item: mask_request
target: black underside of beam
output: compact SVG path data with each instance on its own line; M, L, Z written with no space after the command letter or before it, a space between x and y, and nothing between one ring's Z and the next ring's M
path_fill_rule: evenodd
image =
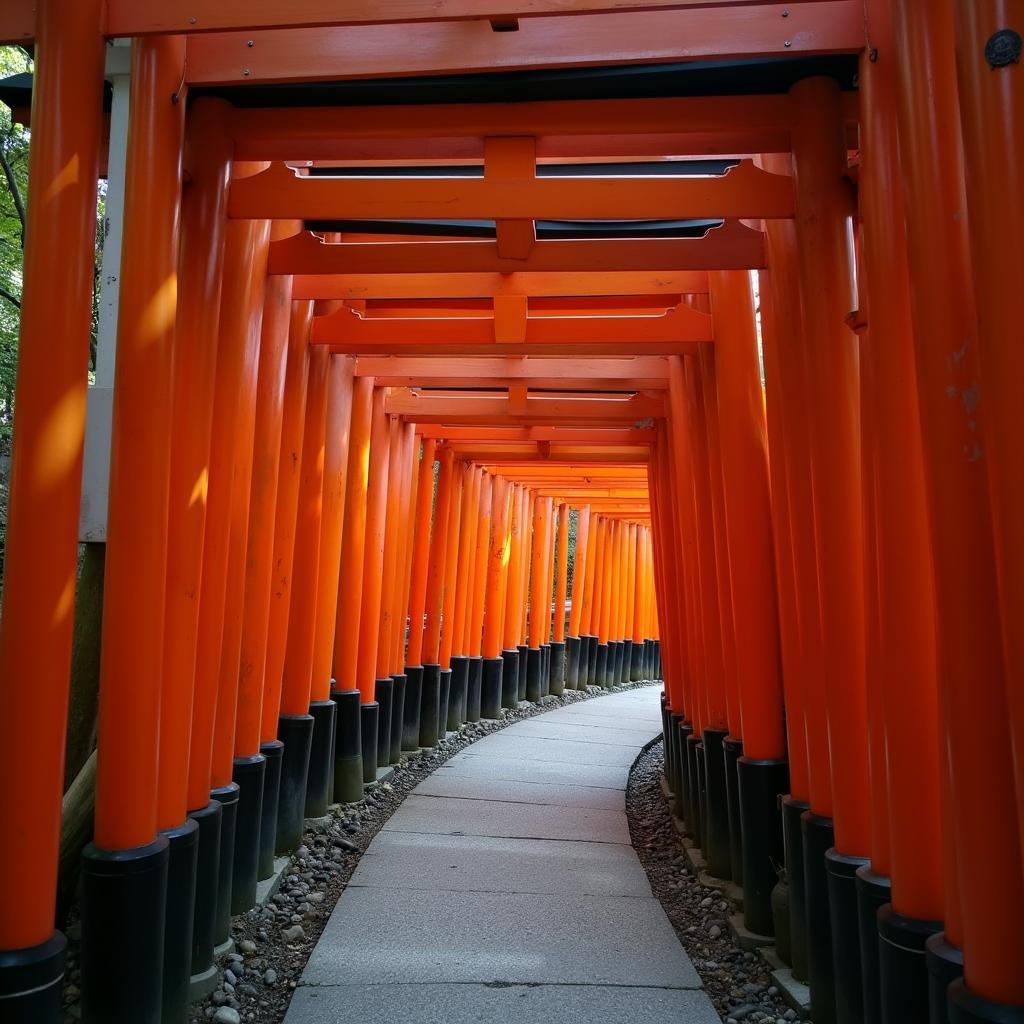
M324 82L239 85L195 88L190 91L190 99L200 95L217 95L243 107L342 106L512 102L551 100L648 98L724 95L765 95L785 93L795 82L810 76L827 76L836 79L844 90L857 88L857 55L843 54L794 58L692 62L520 71Z
M722 220L592 221L542 221L535 221L536 236L539 240L558 239L660 238L703 238L709 230L722 226ZM468 238L496 238L495 221L484 220L309 220L304 223L306 230L317 232L352 232L368 234L404 235L428 237L453 236Z

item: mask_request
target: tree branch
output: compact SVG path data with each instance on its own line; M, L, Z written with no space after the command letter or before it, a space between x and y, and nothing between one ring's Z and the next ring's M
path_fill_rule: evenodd
M2 147L0 147L0 166L3 170L18 216L21 227L21 243L24 248L26 225L26 209L20 189L12 168Z
M12 304L19 309L21 308L21 302L18 297L1 285L0 286L0 297L7 299Z

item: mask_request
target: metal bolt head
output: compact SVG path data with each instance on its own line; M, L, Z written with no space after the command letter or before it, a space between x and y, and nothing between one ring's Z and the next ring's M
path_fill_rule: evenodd
M189 24L193 24L192 25L196 24L198 20L196 16L191 16L189 19Z
M788 39L784 41L784 46L787 48L791 47L792 43L792 41Z
M790 11L787 9L782 11L781 16L782 17L787 19L790 15Z
M249 41L248 39L246 44L248 48L250 48L254 47L254 40L250 39Z
M251 70L248 68L243 68L242 72L243 76L247 77L251 75Z
M1020 34L1012 29L1003 29L996 32L988 39L985 49L985 58L989 65L993 69L1005 67L1013 63L1020 63L1022 51L1022 38Z

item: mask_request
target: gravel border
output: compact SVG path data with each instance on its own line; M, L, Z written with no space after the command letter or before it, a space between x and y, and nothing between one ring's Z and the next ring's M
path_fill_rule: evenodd
M414 787L448 759L477 740L510 725L568 705L613 693L656 685L651 681L641 681L603 690L594 687L587 691L566 690L562 696L548 696L542 704L505 711L503 719L468 724L458 733L450 734L435 748L403 760L387 779L369 791L361 802L333 806L328 817L307 824L302 843L284 873L278 890L267 903L231 918L231 933L236 949L218 960L219 982L210 996L190 1006L190 1024L242 1024L281 1024L304 967L330 915L369 843ZM72 923L68 929L69 946L65 977L64 1024L76 1024L81 1018L80 1004L79 927ZM77 921L77 907L72 910L71 921Z
M757 1024L782 1024L799 1019L797 1012L787 1005L771 977L769 965L755 952L743 950L728 928L728 918L737 909L720 891L700 884L687 856L683 841L675 827L661 786L664 762L663 743L660 739L641 754L631 769L627 790L627 815L632 843L647 874L654 896L659 900L698 973L711 1000L725 1024L737 1024L742 1021Z

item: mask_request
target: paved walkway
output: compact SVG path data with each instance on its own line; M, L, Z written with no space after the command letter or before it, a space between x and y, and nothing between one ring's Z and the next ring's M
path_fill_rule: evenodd
M605 1024L640 1024L647 1021L719 1024L713 1007L649 885L630 843L624 800L629 769L644 744L661 730L657 688L652 687L610 695L549 712L482 739L455 756L415 788L370 845L332 915L295 992L285 1024L378 1024L409 1021L418 1024L530 1024L598 1020Z

